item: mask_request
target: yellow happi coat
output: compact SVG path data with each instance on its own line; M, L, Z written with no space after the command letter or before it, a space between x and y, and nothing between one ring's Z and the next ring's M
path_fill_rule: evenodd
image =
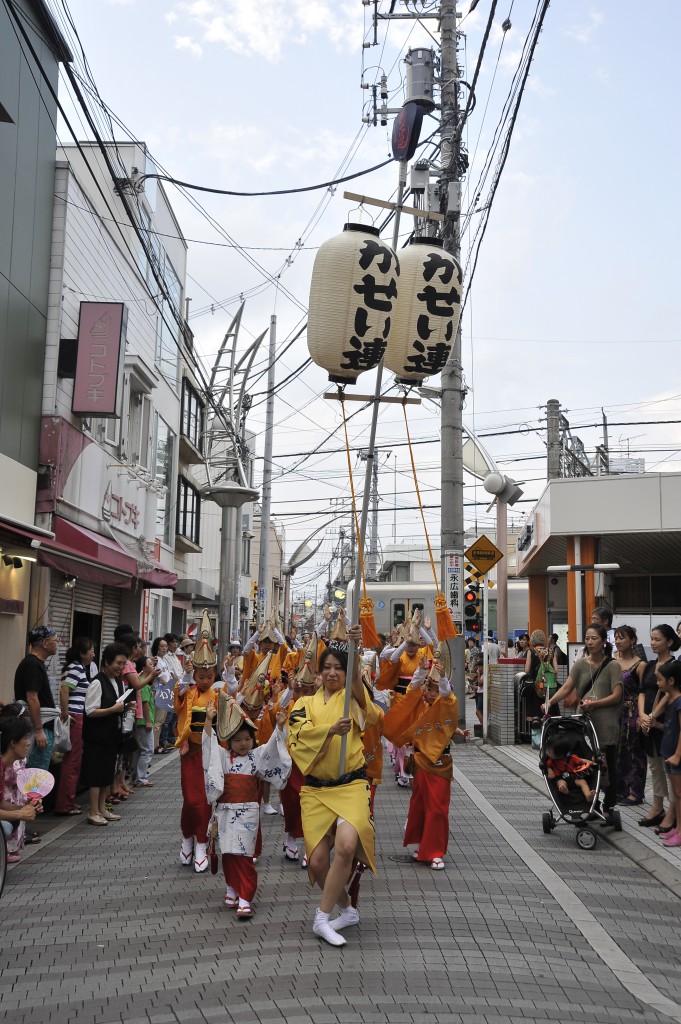
M375 873L374 843L375 839L374 823L370 808L370 786L364 778L343 785L320 788L304 785L301 790L301 809L305 846L309 856L319 843L334 827L339 817L355 827L360 839L356 856ZM325 701L324 687L320 688L313 697L299 697L289 718L289 747L292 758L304 776L311 775L320 780L334 780L338 778L340 760L341 736L332 736L328 747L321 758L315 762L332 726L344 715L344 690L337 691ZM353 698L350 705L351 729L347 736L345 772L350 773L364 767L365 759L362 732L376 723L379 717L379 710L368 698L365 712Z

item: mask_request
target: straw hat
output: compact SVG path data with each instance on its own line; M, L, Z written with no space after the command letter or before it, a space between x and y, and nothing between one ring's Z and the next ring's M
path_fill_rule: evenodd
M217 721L216 719L218 741L223 743L228 741L244 724L255 729L253 722L244 713L236 701L224 691L220 691L218 697Z
M194 668L211 668L217 666L217 656L213 641L213 634L207 609L204 609L195 650L192 660Z
M305 650L303 659L295 675L295 680L302 685L313 685L315 681L316 663L317 659L318 639L315 631L313 632Z
M413 643L420 647L422 643L420 632L421 618L421 609L415 608L410 618L405 621L404 626L404 639L408 643Z
M244 703L254 710L258 710L262 705L264 701L265 691L269 670L273 655L270 652L256 667L242 687L241 692Z

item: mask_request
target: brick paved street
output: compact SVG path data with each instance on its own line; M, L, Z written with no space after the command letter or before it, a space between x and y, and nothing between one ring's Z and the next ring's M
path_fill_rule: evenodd
M222 905L221 876L197 876L178 866L179 779L175 756L154 774L155 790L138 793L124 808L124 820L103 830L70 821L50 844L32 848L31 856L10 872L2 902L3 922L0 991L0 1016L14 1024L68 1021L77 1024L181 1024L272 1022L304 1024L432 1022L505 1024L509 1021L665 1022L681 1016L649 1008L627 989L583 934L593 921L596 946L615 941L619 977L640 986L639 969L661 996L680 1004L678 958L681 912L679 901L632 860L604 842L590 852L579 851L568 827L544 837L539 818L548 801L475 747L456 748L455 761L463 777L453 792L451 846L445 873L414 864L400 845L409 794L386 782L377 797L378 878L364 880L360 930L351 929L342 951L321 945L309 930L315 901L302 870L281 858L282 818L263 818L264 844L256 918L241 924ZM573 891L568 902L558 894L559 883L541 882L530 864L538 853L537 864L552 867ZM512 827L507 835L503 819L488 821L484 800Z

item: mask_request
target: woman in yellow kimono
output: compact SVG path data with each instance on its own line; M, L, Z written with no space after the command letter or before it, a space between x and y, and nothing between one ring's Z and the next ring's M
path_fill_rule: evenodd
M353 667L350 717L343 717L347 661L347 644L333 638L320 659L319 668L323 683L313 697L300 697L289 716L289 747L292 758L306 779L300 793L303 828L310 879L322 888L320 906L315 915L313 933L333 946L345 945L345 939L339 933L343 928L359 923L359 912L351 906L345 889L355 858L375 871L374 852L374 824L370 806L370 788L367 780L362 732L374 725L379 711L368 697L360 675L358 659ZM345 772L339 777L341 739L344 734L347 738ZM351 629L351 637L361 643L361 630L358 626ZM342 913L330 922L330 914L337 904Z
M471 736L469 731L458 728L458 705L442 665L435 661L428 672L428 661L424 656L411 681L409 692L386 713L384 720L384 735L397 746L408 744L413 746L413 784L403 845L419 844L413 859L428 862L434 870L442 870L449 837L449 811L453 770L450 742L454 735Z

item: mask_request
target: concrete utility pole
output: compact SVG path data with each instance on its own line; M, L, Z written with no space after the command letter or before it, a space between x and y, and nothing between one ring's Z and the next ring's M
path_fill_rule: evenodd
M561 464L560 451L561 447L560 432L560 404L558 400L548 400L547 405L547 479L558 479L561 475Z
M273 440L276 337L276 315L272 315L270 327L268 380L267 387L266 420L261 509L261 524L258 571L258 619L264 619L267 614L267 594L269 550L269 535L272 483L272 462ZM277 609L272 608L270 612L274 613Z
M450 358L442 373L441 434L441 581L443 586L446 578L446 555L452 552L463 554L464 541L463 494L463 428L462 350L461 327L460 323ZM459 84L460 72L457 59L457 29L456 0L440 0L441 57L441 174L439 179L441 210L445 215L444 230L444 248L460 261L460 231L461 189L459 169L460 145L459 112ZM462 636L448 642L454 670L454 691L459 703L460 723L465 718L464 640Z

